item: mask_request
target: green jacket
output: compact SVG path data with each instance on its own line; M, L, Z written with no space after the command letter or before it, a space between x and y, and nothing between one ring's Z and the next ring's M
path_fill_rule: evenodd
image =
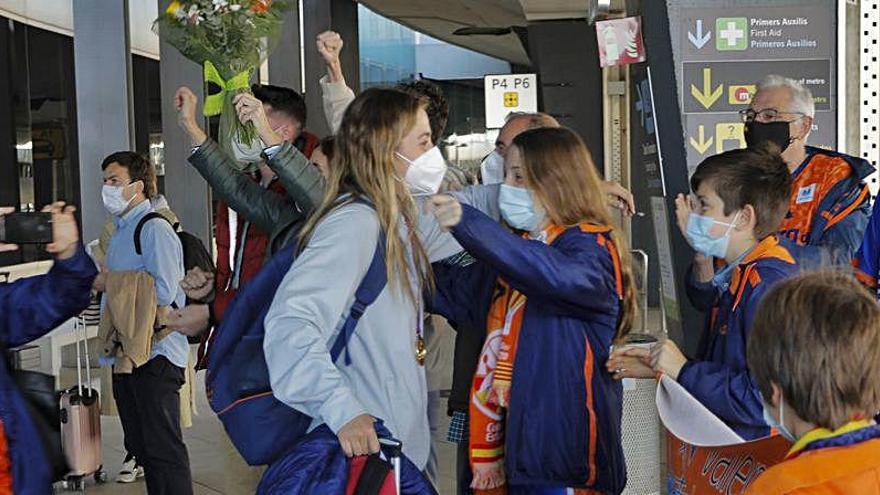
M256 226L269 234L268 256L270 256L297 236L300 228L308 216L320 203L323 197L324 187L323 179L315 166L290 143L283 143L280 150L266 163L277 176L286 190L289 200L263 187L245 174L233 169L232 159L226 155L215 141L209 138L187 159L210 185L215 195L224 201L235 211Z

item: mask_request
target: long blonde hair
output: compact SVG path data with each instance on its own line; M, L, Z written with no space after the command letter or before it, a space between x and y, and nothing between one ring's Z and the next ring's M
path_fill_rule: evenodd
M605 194L589 150L578 135L566 128L539 128L520 133L512 143L520 152L527 186L545 209L550 221L559 226L573 226L584 223L612 226L609 234L619 260L623 289L619 320L615 337L616 342L624 341L632 328L637 308L637 299L629 249L626 239L613 226Z
M398 90L373 88L361 93L347 108L335 140L335 152L330 165L330 171L323 200L300 233L300 248L305 246L321 220L340 204L338 197L346 192L352 195L342 205L363 197L371 202L378 216L380 227L386 238L386 268L389 282L392 287L401 287L414 304L422 297L420 288L433 286L430 263L417 234L415 203L405 183L396 174L393 161L395 150L400 142L415 124L419 111L424 111L427 103ZM405 242L410 244L420 287L413 287L410 283L412 274L408 260ZM401 238L399 222L402 217L409 233L406 240Z

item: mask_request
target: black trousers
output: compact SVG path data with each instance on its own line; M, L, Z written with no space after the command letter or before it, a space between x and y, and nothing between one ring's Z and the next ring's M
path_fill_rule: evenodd
M457 444L456 463L457 495L471 495L473 492L470 487L473 477L469 460L469 442L467 439Z
M163 356L158 356L135 370L132 374L113 374L113 389L125 438L126 446L144 468L147 491L150 495L189 495L193 493L188 454L182 436L180 421L180 403L179 390L184 381L184 370L174 365Z

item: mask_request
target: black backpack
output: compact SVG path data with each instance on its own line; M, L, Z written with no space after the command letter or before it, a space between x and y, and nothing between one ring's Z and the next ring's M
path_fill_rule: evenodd
M212 256L202 241L194 235L180 229L180 223L172 224L167 218L156 212L150 212L143 217L136 226L134 234L134 241L136 254L142 255L141 241L140 240L141 232L145 223L156 218L161 219L171 224L178 236L182 245L185 271L189 271L193 268L198 267L204 271L210 273L215 272L215 267Z

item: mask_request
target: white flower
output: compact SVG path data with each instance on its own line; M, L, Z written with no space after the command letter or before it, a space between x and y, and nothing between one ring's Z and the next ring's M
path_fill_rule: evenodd
M234 5L230 5L229 7L232 12L237 12L241 9L241 5L237 4L232 4Z
M191 25L199 25L199 23L205 20L204 13L200 11L199 7L195 5L191 5L186 15L187 22Z

